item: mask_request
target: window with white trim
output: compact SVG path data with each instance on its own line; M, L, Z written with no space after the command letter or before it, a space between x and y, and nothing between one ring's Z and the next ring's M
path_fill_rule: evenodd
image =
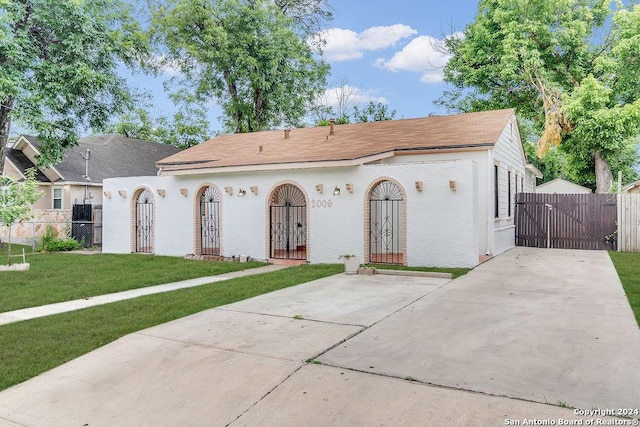
M53 188L52 199L53 200L52 207L54 209L62 209L63 201L63 188L59 187L55 188Z

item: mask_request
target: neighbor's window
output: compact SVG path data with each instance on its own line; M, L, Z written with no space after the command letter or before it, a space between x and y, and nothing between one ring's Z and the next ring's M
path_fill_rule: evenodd
M54 188L53 191L53 209L62 209L62 205L63 189L61 188Z

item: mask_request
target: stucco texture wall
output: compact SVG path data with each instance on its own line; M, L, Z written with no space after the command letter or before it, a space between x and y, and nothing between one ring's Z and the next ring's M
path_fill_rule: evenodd
M338 263L340 254L354 254L366 259L368 225L365 221L369 200L368 190L380 180L390 179L399 184L403 191L406 212L402 221L407 234L403 246L406 251L404 263L411 265L472 267L478 264L480 225L478 218L478 167L471 159L452 162L420 163L406 163L352 167L222 174L202 176L162 176L108 179L104 181L104 192L112 197L103 197L103 251L109 253L126 253L135 251L133 217L135 213L135 193L146 187L153 193L154 213L153 253L179 256L197 252L197 196L203 185L214 185L220 193L220 228L221 250L223 256L243 255L266 260L269 256L269 203L272 192L280 185L287 183L295 184L303 191L307 206L307 260L312 263ZM423 184L423 191L416 190L416 181ZM333 194L335 186L341 189L339 197ZM450 187L449 181L455 181L455 192ZM347 191L346 184L352 184L352 192ZM247 194L238 198L240 188ZM224 190L229 187L233 190L231 196ZM257 195L250 191L251 187L257 187ZM322 194L315 188L322 184Z

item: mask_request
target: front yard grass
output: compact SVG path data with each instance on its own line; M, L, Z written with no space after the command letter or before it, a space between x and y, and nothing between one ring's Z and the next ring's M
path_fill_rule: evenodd
M409 267L397 265L383 264L367 264L366 267L373 267L377 269L386 270L402 270L415 271L434 272L438 272L451 273L454 279L468 273L471 270L467 268L448 268L426 267Z
M231 303L265 293L333 275L343 271L343 265L303 265L269 273L238 278L215 283L127 300L76 311L0 326L0 391L80 356L130 333L208 309Z
M85 255L73 253L29 253L26 261L31 264L29 271L0 272L0 312L60 302L167 283L204 276L210 276L267 265L262 262L235 263L188 260L178 257L171 257L137 254L118 255L114 254L105 254ZM6 245L4 251L6 259ZM14 245L11 252L15 252Z
M640 253L609 252L610 257L616 269L638 324L640 327Z

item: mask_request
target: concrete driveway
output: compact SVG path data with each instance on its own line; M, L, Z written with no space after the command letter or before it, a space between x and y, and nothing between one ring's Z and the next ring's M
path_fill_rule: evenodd
M606 252L549 250L516 248L476 268L470 274L451 282L442 279L390 276L335 276L210 310L130 335L31 380L0 393L0 426L99 426L336 425L443 425L496 426L531 418L551 420L602 419L604 414L576 415L575 411L558 405L591 409L637 408L640 401L640 333Z

